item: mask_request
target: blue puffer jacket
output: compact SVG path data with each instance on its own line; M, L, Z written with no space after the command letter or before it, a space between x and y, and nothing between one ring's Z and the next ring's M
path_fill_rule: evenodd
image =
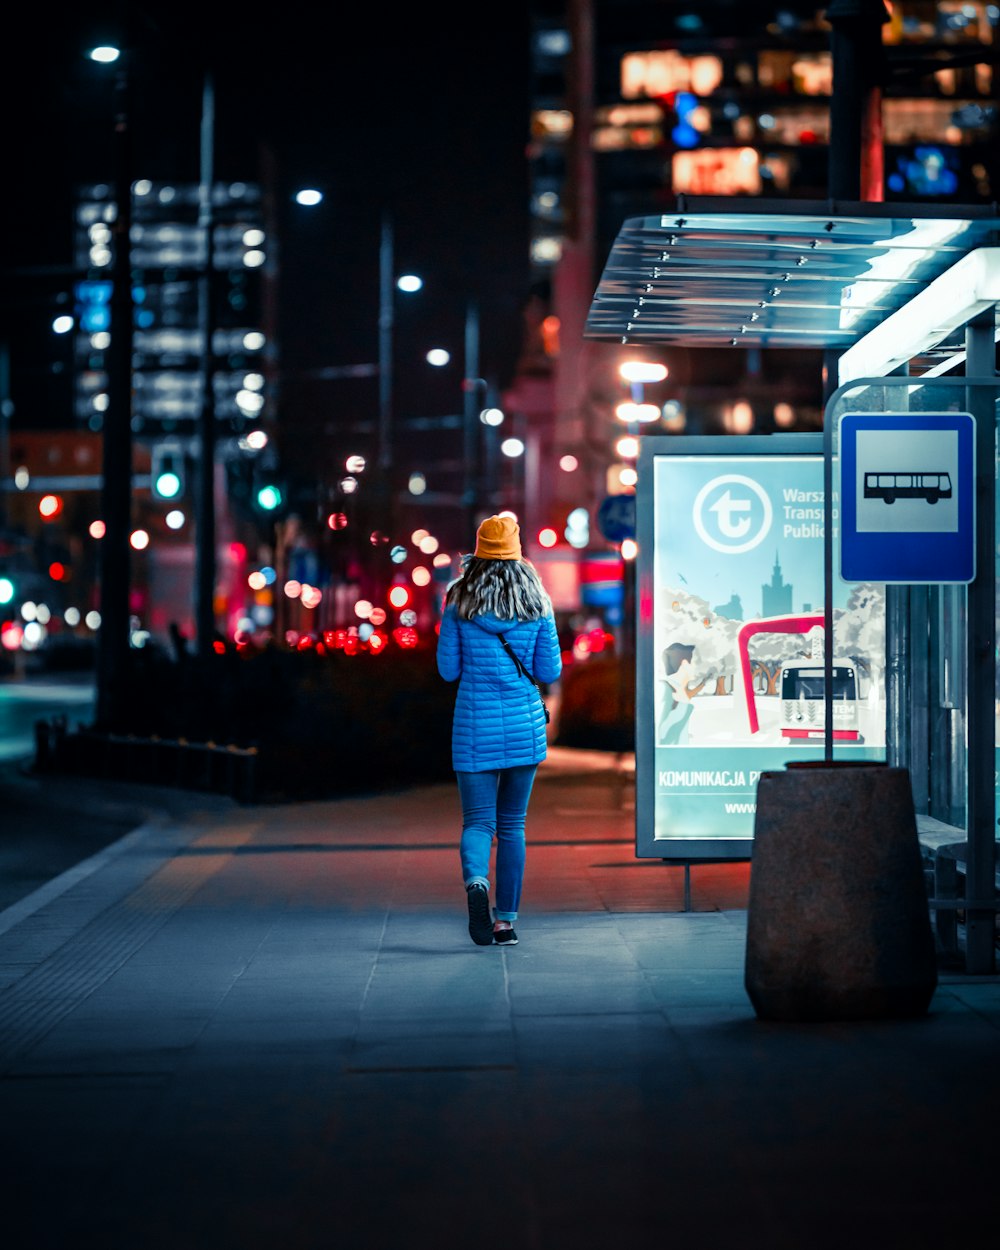
M446 681L459 681L453 720L452 759L455 772L473 772L540 763L546 757L546 724L540 695L535 685L523 676L498 639L501 632L529 673L544 684L556 680L561 672L561 654L553 617L547 616L531 621L502 620L487 614L461 620L453 608L446 609L442 618L437 651L438 671Z

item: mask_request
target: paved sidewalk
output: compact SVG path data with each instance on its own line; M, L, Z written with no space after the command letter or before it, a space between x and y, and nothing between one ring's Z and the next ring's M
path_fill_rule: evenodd
M682 868L634 858L632 787L613 756L555 750L539 774L528 819L528 873L516 948L478 948L469 941L457 859L458 800L453 785L343 801L242 808L221 797L190 795L0 915L0 1143L5 1161L4 1242L11 1250L100 1246L104 1250L290 1250L502 1247L548 1250L692 1244L783 1250L956 1247L1000 1222L995 1144L1000 1103L1000 979L944 975L926 1020L798 1027L757 1022L742 985L749 865L695 866L687 913Z

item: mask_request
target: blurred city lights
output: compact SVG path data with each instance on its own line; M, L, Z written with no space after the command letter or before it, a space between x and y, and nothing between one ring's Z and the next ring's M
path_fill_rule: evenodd
M264 397L259 391L242 389L235 396L236 405L245 416L258 416L264 407Z
M434 557L433 564L436 568L450 567L452 561L451 557L448 553L440 552Z
M407 549L400 545L395 545L390 552L390 558L393 563L398 564L403 563L407 557Z
M139 528L132 532L129 539L130 545L135 551L143 550L149 545L150 539L148 532L143 529Z
M257 570L248 575L247 580L248 586L254 590L261 590L265 588L267 584L265 577L261 571Z
M342 512L336 512L328 515L327 520L328 527L333 530L339 530L347 527L348 521L346 514Z
M19 466L15 471L14 477L15 487L19 490L26 490L30 483L30 474L28 470L25 466Z
M260 571L264 577L266 585L273 585L277 579L277 575L275 569L269 566L263 566Z
M266 255L261 249L253 249L246 252L243 257L243 263L245 267L252 268L262 267L266 260Z
M435 348L428 351L426 355L426 359L428 363L435 367L442 367L448 364L450 360L450 353L444 349L439 348Z
M184 527L186 519L184 512L175 508L165 515L165 523L170 530L178 530Z
M482 409L479 419L482 423L491 427L496 427L502 424L504 420L504 414L501 409L494 407Z
M559 466L562 471L567 472L574 472L579 466L579 462L576 456L570 454L566 454L561 457L559 461Z
M52 329L55 334L62 335L68 333L74 328L74 321L73 317L64 314L55 318L52 323Z
M323 193L317 189L311 188L303 188L296 192L294 198L299 205L306 206L315 206L321 203L323 199Z
M426 490L426 479L424 474L420 472L415 472L410 475L408 482L408 489L411 494L416 495L422 495Z
M85 621L86 626L94 632L101 627L101 614L96 610L91 610L86 614Z
M36 618L37 606L33 601L25 601L21 607L20 614L23 620L28 621L32 621Z
M622 541L620 550L624 560L630 561L634 559L638 553L638 546L635 540L627 538Z
M590 537L589 514L586 508L578 507L570 512L567 518L567 523L564 535L567 542L576 549L583 549L589 545Z
M525 446L522 440L518 438L512 437L502 441L500 449L503 454L511 458L516 458L524 453Z
M738 400L726 409L724 416L724 422L726 430L731 433L738 434L750 433L754 425L754 415L751 405L745 400Z
M391 587L388 596L389 602L392 607L399 609L406 607L410 601L410 592L407 587L398 584Z
M298 598L301 593L302 587L301 583L297 580L293 579L289 579L284 585L283 590L286 597L291 598Z
M616 406L615 413L618 420L629 423L644 423L656 420L662 415L657 405L649 403L637 403L633 401L624 401Z
M117 61L120 56L120 49L113 46L103 45L91 49L87 54L90 59L101 64L109 64Z
M73 606L66 608L64 615L64 620L67 625L72 628L77 626L80 622L81 616L79 609Z
M243 347L249 351L259 351L263 349L266 343L266 339L262 332L256 331L252 331L243 336Z
M387 618L387 614L383 608L379 607L373 607L370 612L368 619L374 625L380 625L384 623Z
M619 367L619 373L622 378L632 383L654 383L664 380L668 375L668 370L666 366L660 363L633 360L624 362Z
M412 609L408 608L401 612L399 617L401 625L409 627L415 625L417 621L417 613Z
M0 641L5 649L12 650L16 650L20 648L23 637L23 630L21 626L12 622L5 622L0 630Z
M53 561L49 566L48 572L51 579L56 581L60 581L64 579L66 575L66 570L64 565L58 561Z
M6 576L0 578L0 604L9 604L13 600L16 590L14 583Z
M423 554L430 555L435 553L440 546L439 539L429 534L420 540L418 545L420 550Z
M303 585L301 593L301 601L306 608L313 609L317 607L322 600L322 590L317 587L309 585Z
M428 585L432 578L430 570L424 566L415 566L410 574L414 585L422 587Z
M357 479L353 476L349 475L340 480L339 485L340 490L346 494L352 494L356 492L359 484Z
M789 403L781 401L774 405L773 414L775 425L780 428L788 428L794 423L795 417L794 411Z
M364 457L360 455L351 455L346 459L345 467L350 474L355 474L363 472L366 467L366 461Z
M369 619L373 608L372 603L366 599L361 599L356 602L354 606L354 613L361 619Z
M396 285L399 290L406 293L413 293L422 289L423 283L422 279L418 275L412 274L405 274L398 277Z
M633 436L624 436L618 440L615 445L615 449L618 455L624 459L633 459L637 457L639 453L639 440Z
M545 527L538 533L538 542L541 547L546 548L552 548L558 543L558 535L556 531L550 527Z
M662 414L666 428L669 432L678 433L686 427L686 412L680 401L670 400L663 405Z
M44 520L49 520L53 519L61 513L63 509L63 501L58 495L50 494L46 494L39 500L38 507L39 513Z
M635 467L623 467L619 472L619 480L622 486L628 488L635 487L638 480L638 475Z
M88 526L88 531L91 537L95 539L100 539L104 537L106 530L105 523L101 520L95 520Z
M423 539L429 536L429 531L423 528L418 528L412 532L410 537L411 541L414 545L419 547L419 545Z
M266 237L264 231L258 228L250 228L245 231L242 236L242 240L243 245L249 248L253 248L262 246Z

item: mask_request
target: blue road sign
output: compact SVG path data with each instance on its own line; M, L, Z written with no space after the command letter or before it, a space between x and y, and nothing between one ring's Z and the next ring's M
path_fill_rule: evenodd
M597 515L598 528L605 539L610 542L620 542L628 538L634 539L636 530L636 517L635 496L631 494L616 494L606 496L599 507Z
M969 583L975 575L975 419L968 413L844 413L839 421L840 527L841 576L845 581L914 584Z

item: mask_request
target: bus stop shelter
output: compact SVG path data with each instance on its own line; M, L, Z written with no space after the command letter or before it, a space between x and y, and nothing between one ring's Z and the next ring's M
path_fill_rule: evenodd
M957 413L970 414L974 447L972 568L962 579L885 579L885 761L909 769L922 847L964 866L964 884L949 898L937 889L931 901L939 934L954 940L958 918L964 921L961 956L969 973L992 973L995 968L997 819L995 772L997 764L996 452L998 304L1000 300L1000 220L993 206L735 200L679 196L675 211L623 221L596 289L584 333L587 338L619 343L624 348L813 348L824 352L826 387L822 444L825 715L822 748L832 761L844 747L835 739L833 708L833 582L839 576L840 530L834 502L842 452L838 436L844 414L877 417L892 435ZM637 852L653 855L668 845L656 828L656 755L652 625L654 532L640 527L637 567ZM817 436L791 434L743 440L788 449ZM641 472L637 490L640 506L648 483ZM712 841L695 839L695 859Z

